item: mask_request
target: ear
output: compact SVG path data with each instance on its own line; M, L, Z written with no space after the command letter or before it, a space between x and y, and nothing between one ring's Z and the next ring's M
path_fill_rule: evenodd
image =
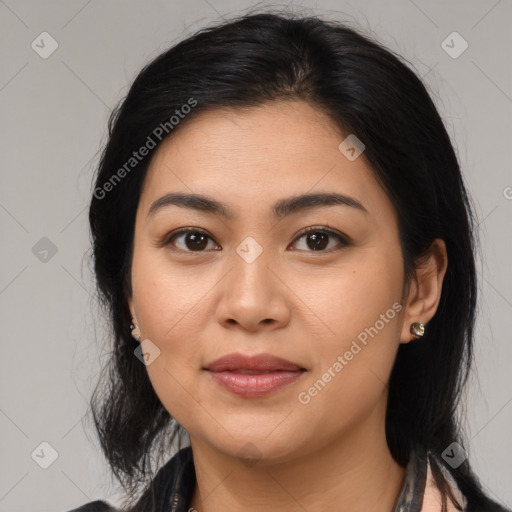
M411 324L415 322L420 322L426 324L432 319L438 307L441 295L443 281L446 271L448 262L445 242L441 239L434 239L427 254L418 264L415 270L415 274L409 283L405 303L402 331L400 338L400 343L408 343L416 338L410 331ZM424 330L429 330L427 325Z
M131 316L135 321L135 323L137 323L137 319L136 317L134 305L133 300L130 296L128 299L128 303Z
M133 300L130 296L130 298L128 298L128 303L131 315L131 322L137 326L137 327L132 330L131 333L134 338L139 342L141 338L140 329L138 325L138 321L135 313L135 309L134 307Z

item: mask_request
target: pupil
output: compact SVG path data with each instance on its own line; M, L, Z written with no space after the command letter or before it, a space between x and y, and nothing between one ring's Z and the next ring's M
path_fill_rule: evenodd
M206 247L207 243L207 238L203 234L197 233L190 233L186 235L186 243L188 248L194 250L198 250L203 249ZM191 246L188 245L189 242L192 242Z
M308 241L308 247L311 249L315 250L324 249L328 244L328 235L324 233L316 233L314 234L308 235L307 239ZM310 244L309 241L313 241L313 244Z

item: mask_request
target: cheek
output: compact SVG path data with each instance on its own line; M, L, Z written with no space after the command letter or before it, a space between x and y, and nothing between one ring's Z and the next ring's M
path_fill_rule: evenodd
M146 369L155 390L161 401L166 405L170 394L179 402L179 394L180 384L190 377L191 370L197 366L198 341L195 336L197 329L192 328L201 317L201 299L205 294L203 286L199 286L197 279L184 269L176 270L163 258L148 250L145 254L142 250L134 256L132 271L132 285L136 311L143 340L149 339L161 352Z
M302 390L307 391L307 386L314 386L308 394L316 404L331 404L334 409L339 409L342 403L349 411L371 405L382 392L389 377L399 344L402 279L401 254L391 251L377 251L372 247L365 251L358 251L357 256L345 262L343 268L338 268L326 279L316 280L316 289L323 293L309 293L306 303L315 305L311 308L323 322L316 322L323 327L322 334L314 338L314 354L316 370ZM313 286L314 278L304 281L304 293ZM323 397L317 399L315 393Z
M159 355L146 369L154 390L166 410L181 424L185 423L192 405L192 401L201 404L201 398L195 391L195 381L199 372L200 361L198 358L201 348L198 334L201 330L198 323L205 314L201 315L201 297L205 293L196 293L191 285L194 279L177 279L172 275L163 273L152 279L139 282L138 309L141 319L140 326L143 339L149 339L158 347ZM134 285L134 294L138 292Z
M351 252L344 260L342 264L333 267L327 272L324 268L297 276L293 289L314 314L310 325L318 324L318 335L329 344L334 343L338 349L355 337L366 328L374 325L384 313L395 305L388 316L385 330L390 332L389 326L396 327L397 321L396 309L401 297L403 276L400 251L380 249L373 246Z
M172 265L164 250L155 251L150 249L142 250L134 256L132 275L133 291L136 301L137 313L142 334L146 337L162 343L168 339L175 338L184 325L188 325L197 317L205 298L205 292L215 284L214 276L207 272L198 275L197 268L189 267L185 265Z

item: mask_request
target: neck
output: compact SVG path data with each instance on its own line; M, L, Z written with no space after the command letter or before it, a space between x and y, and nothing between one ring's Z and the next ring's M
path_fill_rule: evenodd
M249 467L237 459L191 437L191 442L197 481L190 506L199 512L213 512L217 511L236 512L243 510L254 512L277 510L288 512L331 510L357 512L391 512L396 504L405 475L405 469L394 460L387 446L383 422L374 421L382 415L376 410L364 422L357 425L349 432L345 432L337 438L312 451L303 450L302 454L279 462L261 459L255 464Z

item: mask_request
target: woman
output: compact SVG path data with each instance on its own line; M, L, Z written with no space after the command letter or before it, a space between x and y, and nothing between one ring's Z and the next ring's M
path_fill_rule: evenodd
M123 507L135 511L341 511L506 511L486 495L470 466L455 414L472 360L476 291L472 213L455 153L435 106L418 77L391 52L346 26L313 18L258 13L203 30L162 54L142 70L109 123L109 139L102 155L90 209L95 270L100 296L111 319L114 337L112 361L93 398L92 409L103 450L128 495ZM191 445L179 450L153 475L154 457L169 458L172 441L188 435ZM114 510L105 502L95 501L76 510Z

